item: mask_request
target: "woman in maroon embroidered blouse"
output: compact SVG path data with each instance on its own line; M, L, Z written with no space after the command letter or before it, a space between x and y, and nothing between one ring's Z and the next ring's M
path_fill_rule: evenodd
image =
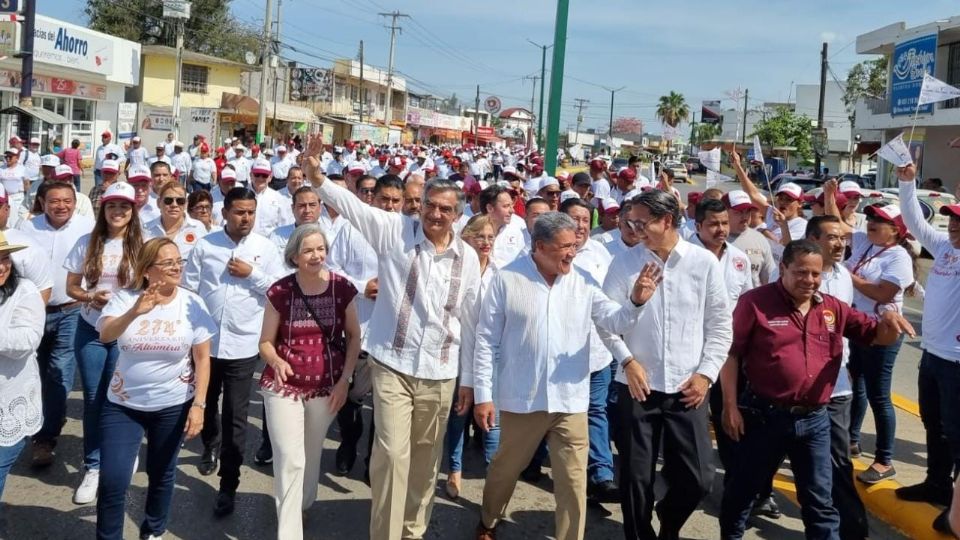
M354 301L357 291L350 282L340 275L329 272L324 266L328 245L322 228L314 223L298 227L292 234L284 252L286 262L298 271L274 283L268 291L260 343L260 354L266 363L260 382L265 408L265 418L271 437L278 518L278 538L302 539L302 511L309 508L316 499L323 442L329 427L346 400L349 385L360 351L360 330Z

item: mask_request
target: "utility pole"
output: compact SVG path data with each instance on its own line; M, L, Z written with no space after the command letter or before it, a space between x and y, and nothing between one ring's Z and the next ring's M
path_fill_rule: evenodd
M743 126L743 131L741 135L741 143L746 144L747 130L748 101L749 89L745 89L744 95Z
M359 120L361 124L363 123L364 111L364 45L363 40L360 40L359 50L360 72L360 97Z
M819 102L817 120L817 127L818 133L825 133L824 122L825 95L826 79L828 68L828 43L824 42L822 45L821 58L821 66L819 96ZM822 156L820 152L821 148L821 144L815 144L815 176L820 178L821 174ZM824 137L823 144L827 143L826 137Z
M479 145L478 137L479 117L480 90L479 84L477 85L476 90L475 106L474 125L474 144Z
M522 79L528 79L533 81L533 85L531 99L531 115L533 112L536 92L537 82L538 77L534 75L535 76L527 76ZM531 122L530 128L527 134L527 150L530 151L532 147L532 143L533 127ZM541 87L542 90L542 84Z
M574 100L577 104L575 106L578 110L577 119L576 136L575 134L576 143L580 142L579 141L579 131L583 120L582 113L583 108L586 103L589 103L589 100L581 98L577 98Z
M548 175L555 175L557 160L558 140L561 109L567 28L569 7L569 0L558 0L555 23L554 46L552 64L547 130L547 142L545 152L545 170Z
M538 127L537 138L538 148L542 149L544 144L543 135L543 118L544 90L546 85L545 76L545 71L546 53L547 49L553 47L553 45L542 45L527 39L528 42L541 49L542 54L541 71L540 77L541 83L539 110L537 117L538 121Z
M272 0L266 0L266 7L264 29L262 41L262 55L259 100L259 106L256 139L256 143L260 143L264 141L264 137L266 118L266 88L267 72L270 65L270 59L272 51L272 19L273 11Z
M24 0L24 16L22 42L19 48L21 52L21 81L19 105L28 109L33 107L32 93L33 73L33 67L34 61L33 57L36 10L36 0ZM18 136L24 141L30 141L32 130L32 116L25 114L18 114Z
M626 86L615 89L605 87L603 88L611 93L609 122L608 143L609 152L612 156L613 144L613 126L614 104L614 99L615 93L626 88Z
M384 117L384 125L390 126L390 120L392 104L392 82L394 67L394 56L396 37L398 31L402 33L402 28L397 25L397 20L404 17L409 18L409 15L400 13L399 11L394 11L390 13L379 13L380 16L393 18L391 24L388 28L391 30L391 38L389 52L386 107ZM361 101L362 99L362 87L361 89Z
M274 80L273 99L274 103L273 120L274 129L276 130L277 119L279 75L280 72L279 61L276 66L272 66L274 74ZM278 44L281 38L281 20L282 0L278 0L277 11L275 40Z
M175 20L176 32L176 61L175 84L173 102L173 118L174 122L173 129L175 139L179 139L179 135L181 123L181 94L184 44L185 24L180 20Z

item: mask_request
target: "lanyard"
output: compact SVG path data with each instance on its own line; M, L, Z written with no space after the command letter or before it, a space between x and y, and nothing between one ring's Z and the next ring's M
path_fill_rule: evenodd
M859 275L859 270L862 268L874 259L878 257L893 246L886 246L881 249L876 253L868 258L867 257L872 249L873 245L868 247L868 248L861 257L852 270L852 273Z

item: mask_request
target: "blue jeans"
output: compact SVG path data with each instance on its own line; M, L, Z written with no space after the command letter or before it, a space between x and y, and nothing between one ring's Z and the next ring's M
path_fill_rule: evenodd
M896 426L896 417L890 394L893 367L903 339L902 335L894 344L887 346L861 346L851 342L849 367L854 395L851 411L850 440L851 444L859 444L861 427L865 416L868 401L874 415L876 430L876 443L875 462L886 466L892 463Z
M611 371L608 366L590 374L590 392L588 414L588 428L589 444L587 474L588 484L597 484L608 481L613 481L614 475L613 458L610 443L610 432L608 418L608 397L611 379Z
M951 489L954 471L960 471L960 363L944 359L925 351L920 362L918 378L920 416L925 428L927 448L927 469L925 483L938 488Z
M447 456L449 463L450 472L462 472L462 460L465 430L472 415L469 411L462 416L457 415L455 411L451 410L448 420L447 430L445 435ZM490 431L483 434L483 449L485 462L488 466L499 447L500 431L500 412L496 409L495 424Z
M100 469L99 427L102 408L107 399L107 391L115 369L119 352L116 341L104 345L99 339L99 334L94 327L81 318L76 331L75 344L77 366L82 384L84 408L83 417L83 430L84 464L88 469Z
M177 459L187 417L192 401L156 411L141 411L121 406L108 401L103 406L101 421L101 459L100 480L97 507L97 539L123 539L126 492L132 476L134 462L139 452L142 438L146 435L147 443L146 471L149 479L143 521L140 527L140 537L152 535L161 536L164 532L174 490Z
M0 446L0 500L4 491L5 481L10 470L17 460L26 444L27 437L26 436L12 446Z
M206 184L198 182L194 180L189 180L189 189L190 193L196 192L201 190L210 191L211 189L211 184L209 183Z
M103 181L102 172L100 169L94 169L93 175L94 177L95 186L99 186L102 185Z
M827 409L822 408L803 416L794 415L780 409L774 409L747 398L742 400L740 409L745 421L745 433L738 444L730 477L725 483L720 514L721 539L741 539L754 502L777 469L785 455L789 457L797 488L797 496L801 506L801 513L807 540L839 539L839 514L832 501L831 424Z
M72 308L66 311L47 314L44 333L37 352L37 358L42 384L42 401L44 420L41 430L34 436L32 440L54 443L60 434L66 415L66 402L68 393L73 389L76 364L74 349L76 331L79 319L79 308Z

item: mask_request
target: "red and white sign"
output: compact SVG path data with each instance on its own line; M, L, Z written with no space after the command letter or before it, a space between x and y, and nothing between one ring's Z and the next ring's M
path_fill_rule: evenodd
M495 114L500 111L502 106L501 102L499 98L495 96L488 96L484 102L484 106L486 111L491 114Z

